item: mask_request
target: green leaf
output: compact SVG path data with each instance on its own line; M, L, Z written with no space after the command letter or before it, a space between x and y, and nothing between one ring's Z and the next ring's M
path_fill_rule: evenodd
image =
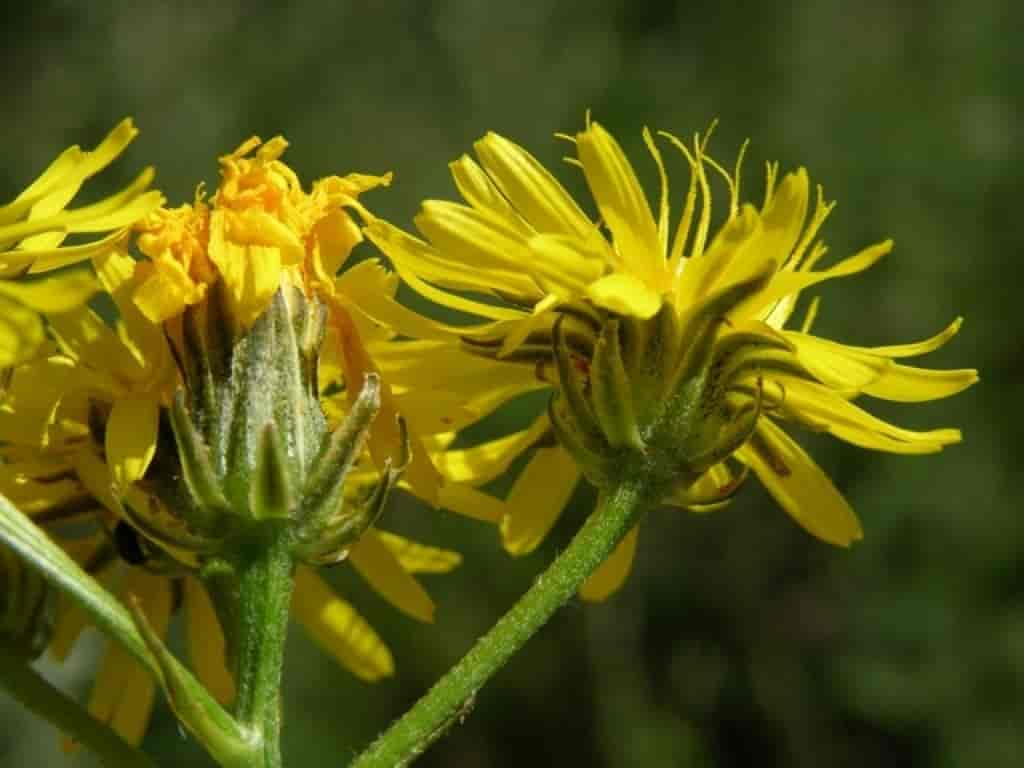
M100 584L88 574L35 524L0 494L0 539L14 550L26 563L40 572L52 585L65 593L91 617L99 629L120 643L141 663L155 675L159 669L137 629L128 610Z
M0 494L0 540L13 549L27 564L40 572L44 578L74 601L89 615L100 630L118 642L160 682L185 726L200 738L205 748L223 765L246 765L239 756L251 754L254 747L251 735L244 731L182 664L175 659L152 633L144 637L128 609L87 573L37 526L4 497Z

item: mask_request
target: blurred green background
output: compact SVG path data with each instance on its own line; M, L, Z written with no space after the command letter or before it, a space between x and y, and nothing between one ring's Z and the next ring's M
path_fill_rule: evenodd
M983 383L949 402L872 410L911 426L961 426L966 442L939 455L917 458L870 454L825 439L804 440L862 516L866 538L848 553L809 539L750 481L730 510L702 518L667 512L652 515L642 534L636 569L623 591L604 605L569 604L481 694L471 715L427 754L418 765L487 768L522 765L651 766L1014 766L1024 757L1024 532L1018 513L1021 347L1018 264L1024 243L1021 135L1024 10L1009 0L954 0L900 4L801 0L789 4L646 3L617 0L548 3L444 2L336 3L307 0L273 11L234 0L201 9L145 0L131 3L36 2L6 7L0 27L3 105L0 198L9 199L68 143L94 144L123 115L133 115L143 133L104 183L112 186L149 162L172 203L190 200L197 180L216 181L216 158L250 135L284 133L292 143L287 159L305 179L353 170L397 173L394 187L365 198L373 210L407 226L421 198L455 196L445 166L487 130L498 129L555 166L563 150L551 133L578 129L588 108L618 136L651 181L639 131L645 125L687 135L721 119L711 151L728 166L743 138L753 139L744 182L751 198L760 199L764 159L780 159L783 169L804 165L839 204L823 232L837 258L885 237L895 238L896 252L864 276L824 286L817 330L856 345L923 339L963 313L965 328L929 365L979 367ZM285 692L288 765L340 765L405 708L493 623L571 535L592 500L585 491L543 548L521 561L505 556L493 529L397 499L385 525L466 553L459 573L430 580L439 618L428 628L403 618L341 567L330 576L390 642L400 669L393 680L367 686L333 665L297 630L291 634ZM32 722L7 699L0 699L0 765L94 765L89 755L64 756L51 729ZM167 766L208 764L160 703L145 746ZM63 668L46 665L47 674L83 695L99 642L94 636ZM686 177L676 164L677 194Z

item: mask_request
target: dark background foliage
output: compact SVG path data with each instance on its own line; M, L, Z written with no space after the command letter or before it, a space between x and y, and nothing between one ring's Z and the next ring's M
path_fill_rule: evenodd
M306 179L334 173L396 171L396 186L366 199L377 212L407 225L421 198L454 196L445 166L488 129L500 130L554 165L563 150L550 134L578 129L588 108L618 135L651 181L639 134L643 124L687 135L720 118L712 150L728 166L744 137L753 139L744 179L752 199L760 198L764 159L805 166L839 203L824 232L836 258L887 236L896 239L896 252L866 275L823 287L819 332L866 346L924 338L961 313L967 318L961 335L928 362L938 366L978 366L983 383L960 397L936 404L874 409L913 427L961 425L966 442L939 455L917 458L870 454L824 439L804 440L862 515L866 537L850 551L835 550L804 535L752 481L729 510L703 518L661 511L643 529L636 571L622 592L603 606L569 605L478 697L474 711L419 764L476 767L571 764L601 766L1010 766L1024 756L1024 535L1015 500L1023 409L1015 399L1024 365L1020 352L1021 164L1021 10L1009 0L729 4L605 1L542 3L429 2L341 3L306 0L273 10L231 0L205 8L145 0L118 4L42 2L9 6L0 25L3 107L0 197L8 199L68 143L93 144L123 115L133 115L143 133L106 184L147 162L158 166L158 182L175 204L190 199L197 180L216 180L216 158L250 135L284 133L293 144L287 159ZM520 561L502 553L495 530L398 500L388 524L466 553L458 574L430 580L439 618L433 627L414 626L341 569L331 576L391 643L400 669L396 678L371 687L356 681L294 631L286 671L286 751L292 765L340 765L424 690L502 613L570 536L593 500L584 492L544 547ZM88 756L63 757L48 726L35 725L7 699L0 700L0 760L5 765L93 764ZM145 745L165 764L206 764L161 703ZM78 692L85 692L96 643L46 672ZM676 165L677 195L686 177Z

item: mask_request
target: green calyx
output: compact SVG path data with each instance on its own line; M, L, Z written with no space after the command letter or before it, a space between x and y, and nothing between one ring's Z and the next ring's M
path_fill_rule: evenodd
M553 327L552 342L558 385L548 410L557 439L569 450L590 482L602 490L622 483L625 477L644 476L665 500L688 506L687 490L712 467L728 457L751 437L763 408L761 387L739 386L741 375L746 382L759 367L786 364L786 343L782 340L732 329L725 319L729 311L762 288L767 276L759 275L711 294L701 303L682 312L667 301L652 319L605 316L589 350L569 341L561 320ZM721 499L693 498L692 506L707 508Z

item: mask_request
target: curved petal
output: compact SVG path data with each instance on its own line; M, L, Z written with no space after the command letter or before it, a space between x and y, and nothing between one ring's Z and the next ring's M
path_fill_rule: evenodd
M349 561L374 590L406 614L421 621L429 623L433 621L434 603L422 586L405 570L396 554L382 542L374 529L366 531L349 553Z
M587 580L578 591L583 599L594 602L602 601L606 599L620 588L631 570L637 546L639 526L634 526L611 554Z
M114 401L107 423L105 441L106 455L114 483L122 489L142 478L155 453L159 418L159 406L154 400L143 398L127 398Z
M75 270L53 277L27 282L0 281L0 294L14 299L37 312L46 313L62 313L81 306L99 291L100 286L90 272L79 270Z
M833 544L845 547L862 538L863 532L856 515L828 477L802 448L779 427L767 418L761 417L754 436L736 455L756 473L768 491L791 517L806 530L816 537Z
M533 551L544 538L567 504L579 479L579 469L570 454L560 446L539 448L516 481L506 502L507 510L500 527L504 546L512 555L524 555Z
M766 382L778 385L781 390L779 396L781 411L817 429L823 429L842 440L867 449L909 454L932 453L961 440L961 432L956 429L939 429L922 432L903 429L875 417L838 395L827 387L808 381L789 376L777 376Z
M596 305L617 314L647 319L654 316L660 309L663 297L650 289L647 284L630 274L616 273L598 279L587 287L586 294Z
M314 641L360 679L372 682L394 674L394 663L390 651L368 623L360 616L350 604L338 597L322 579L307 567L299 566L295 573L295 590L292 608L293 614Z
M234 680L226 665L226 651L224 634L207 592L199 580L190 576L184 579L184 598L186 613L186 632L191 664L201 682L221 704L227 704L234 698L235 692Z
M46 337L42 321L38 313L6 297L0 296L0 368L12 367L34 356L43 345Z
M447 573L457 567L462 561L461 555L457 552L425 545L395 534L383 531L376 531L377 535L382 543L389 549L401 565L404 570L411 574L416 573Z
M475 143L474 147L484 168L504 195L538 232L574 235L586 240L597 229L560 183L528 152L520 146L496 133L491 132Z
M155 696L155 684L151 675L120 646L111 643L98 671L88 709L98 720L105 722L127 742L136 745L141 742L150 718ZM132 569L127 576L121 590L122 594L136 598L155 633L161 637L166 634L172 607L170 582L165 578L149 574L138 569Z
M506 506L504 502L484 492L463 484L447 482L441 486L438 502L439 507L479 521L497 524L503 519L506 513Z
M649 285L656 285L665 268L666 254L645 194L627 157L617 142L600 124L592 122L587 129L576 136L577 151L589 186L605 223L612 234L615 250L621 259L619 266L623 271L639 276Z
M504 473L515 459L539 440L551 427L545 415L536 420L528 429L474 446L470 448L444 451L436 455L435 461L439 470L446 479L456 483L464 483L477 486L487 483Z

